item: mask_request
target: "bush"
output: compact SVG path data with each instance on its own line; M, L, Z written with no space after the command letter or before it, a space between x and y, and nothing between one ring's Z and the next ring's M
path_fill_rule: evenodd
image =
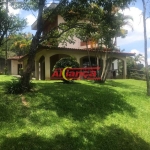
M33 87L33 83L30 82L29 87L25 87L25 86L21 84L20 80L14 80L14 79L10 82L6 83L5 87L3 88L5 88L5 92L8 94L20 94L30 91Z
M71 57L65 57L63 58L62 58L58 61L56 63L54 67L53 66L53 71L58 68L72 67L73 68L79 68L79 64L76 60L75 58ZM63 80L63 81L68 83L71 81Z
M63 58L62 58L58 61L56 63L53 69L53 71L57 68L61 68L70 67L75 68L79 68L79 64L76 60L75 58L71 57L65 57Z
M7 75L8 71L8 69L9 68L5 67L4 70L5 75Z
M140 73L136 71L137 72L132 72L130 76L131 79L143 80L147 79L145 77L145 74L140 74Z

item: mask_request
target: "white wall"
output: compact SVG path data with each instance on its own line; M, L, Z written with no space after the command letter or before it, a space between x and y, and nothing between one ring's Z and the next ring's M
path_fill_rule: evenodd
M118 69L118 61L117 58L114 62L113 60L114 65L114 69Z
M11 60L11 75L18 75L18 64L23 64L17 61L19 60Z
M114 66L114 70L117 69L118 69L118 60L117 58L114 62L113 60ZM118 70L116 70L116 75L118 75Z
M80 49L84 49L87 47L85 46L81 46L80 43L81 45L81 40L74 36L75 43L73 44L74 43L70 44L71 43L67 42L67 46L65 46L60 43L59 46L60 47L73 48ZM58 16L58 26L60 23L64 23L65 22L63 18L60 16ZM90 44L88 47L89 48L91 48Z

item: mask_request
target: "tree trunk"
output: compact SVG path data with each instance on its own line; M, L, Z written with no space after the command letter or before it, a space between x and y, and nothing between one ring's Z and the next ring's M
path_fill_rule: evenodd
M107 63L105 71L103 78L104 83L105 82L107 77L108 73L109 70L112 62L113 61L109 60L105 63Z
M145 58L145 70L146 68L145 72L146 76L147 90L147 95L150 96L150 89L149 76L149 72L147 58L147 38L146 23L146 7L145 0L142 0L143 6L143 20L144 34L144 44Z
M103 77L105 72L105 68L106 68L106 58L103 60L103 70L102 69L101 80L103 80ZM106 54L105 54L106 55ZM105 57L106 57L106 56Z
M20 80L23 86L25 86L27 88L29 87L31 74L34 67L34 60L36 53L37 48L39 44L40 37L43 30L43 21L42 19L43 9L45 5L45 0L40 0L38 5L39 7L38 17L37 22L37 31L35 35L32 40L29 52L28 57L27 65L26 66L25 71L22 76Z
M111 65L112 61L111 59L107 60L103 63L105 63L102 73L101 78L101 82L104 83L105 83L108 73L109 70Z
M101 78L101 80L95 82L105 83L108 73L109 67L110 69L111 61L112 60L107 60L108 58L108 54L106 50L105 54L105 58L103 60L103 67L101 75L99 75ZM102 39L101 42L100 49L102 49ZM97 62L97 64L98 64L98 63Z

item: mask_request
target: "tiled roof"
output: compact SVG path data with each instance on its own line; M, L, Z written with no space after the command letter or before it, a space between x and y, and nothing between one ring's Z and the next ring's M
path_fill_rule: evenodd
M12 57L7 58L10 60L18 60L22 58L23 57L25 56L14 56Z
M69 50L74 51L86 51L87 49L83 49L73 48L59 47L53 47L46 45L42 46L44 45L39 45L37 52L42 51L40 50L46 49L53 50L51 49L60 50L66 50L71 51ZM104 50L101 50L98 52L102 53L106 53L107 52L108 53L119 54L127 56L133 56L136 54L134 53L122 52L115 50L106 50L104 47ZM26 55L22 56L19 61L21 61L29 55L27 53ZM94 51L93 52L99 49L97 48L98 49L93 48L89 48L88 50L90 51Z
M93 51L93 52L97 50L101 53L106 53L106 52L110 53L125 54L130 56L134 56L135 54L135 53L121 52L118 50L109 50L111 49L107 50L106 48L103 48L103 50L100 50L98 49L100 48L88 48L89 51ZM41 45L40 44L39 48L53 49L60 50L74 50L81 51L85 51L88 49L84 48L86 49L72 48L58 47L45 46Z

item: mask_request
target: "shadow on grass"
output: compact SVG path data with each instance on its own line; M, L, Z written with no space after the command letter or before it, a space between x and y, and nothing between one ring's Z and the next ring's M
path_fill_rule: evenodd
M91 134L89 131L85 131L81 129L78 130L78 132L75 136L72 132L68 132L62 135L57 135L51 139L45 138L37 135L36 133L24 134L18 137L4 137L3 140L2 144L0 146L0 150L22 150L20 149L29 150L80 150L131 150L150 150L150 144L146 142L141 138L138 135L134 134L127 130L124 130L114 125L109 126L111 127L105 127L101 129L99 133L95 133Z
M4 87L8 82L9 81L5 82L0 81L0 92L3 91L4 91Z
M122 95L112 88L108 87L100 87L92 86L80 83L71 84L64 84L60 82L52 83L38 83L39 89L37 92L33 92L28 94L32 99L32 103L33 103L32 107L28 108L23 106L21 100L20 96L15 96L11 97L11 95L0 95L0 121L10 122L14 120L21 120L27 117L31 120L30 121L36 124L39 123L43 125L49 124L49 120L40 118L44 116L37 117L36 113L32 113L32 116L30 116L30 111L42 110L46 110L55 111L59 117L70 117L75 120L82 121L92 116L96 117L100 119L105 119L109 115L113 113L118 113L122 114L126 113L133 117L137 117L135 115L136 111L134 107L127 103Z
M64 128L64 134L60 134L61 132L56 133L52 138L45 138L43 134L43 136L39 136L40 132L37 130L41 130L35 128L35 133L28 133L20 135L20 131L17 135L18 130L16 130L16 137L11 136L12 132L6 137L4 133L1 139L0 150L18 150L22 149L27 150L76 150L118 150L150 150L150 145L147 143L137 135L130 132L130 131L121 129L117 126L113 125L109 127L98 128L95 133L92 129L92 124L89 119L87 123L82 123L83 120L90 117L88 116L94 116L100 120L104 119L109 115L113 113L126 113L135 118L135 108L126 102L122 94L118 93L117 91L112 88L103 86L98 87L81 83L75 84L51 83L40 83L40 81L37 85L39 89L37 92L29 93L26 96L28 102L28 96L31 97L30 101L31 107L27 108L23 107L20 98L13 96L13 99L7 95L1 95L2 97L0 105L0 109L2 109L0 116L4 116L0 120L9 123L13 120L16 122L15 125L21 125L23 130L24 124L20 124L22 118L27 117L28 121L34 126L38 123L42 126L46 126L50 129L54 117L58 117L54 123L54 126L59 126L59 120L62 118L70 117L77 121L81 121L78 125L72 128L65 129L67 125L61 124L60 128ZM51 111L56 112L57 116L52 116ZM48 118L50 114L52 117ZM72 125L68 123L68 126ZM72 122L71 118L69 121Z
M18 96L16 96L8 95L0 94L0 122L6 122L10 123L12 122L16 122L16 119L18 123L19 119L22 119L28 116L30 112L29 108L26 107L22 105L21 100L22 99Z
M100 86L102 87L97 87L84 84L75 84L71 85L67 84L61 84L53 83L49 84L37 83L40 88L37 93L39 94L38 98L41 100L39 104L35 106L34 110L35 109L39 109L51 110L56 111L59 117L65 117L69 116L73 118L74 120L78 120L80 121L84 119L85 119L91 115L95 115L97 117L101 119L104 119L109 115L113 113L127 113L133 117L137 117L135 115L135 108L126 102L123 96L124 95L122 95L112 88L106 87ZM33 123L36 119L40 123L35 114L35 120L33 115L32 118Z

